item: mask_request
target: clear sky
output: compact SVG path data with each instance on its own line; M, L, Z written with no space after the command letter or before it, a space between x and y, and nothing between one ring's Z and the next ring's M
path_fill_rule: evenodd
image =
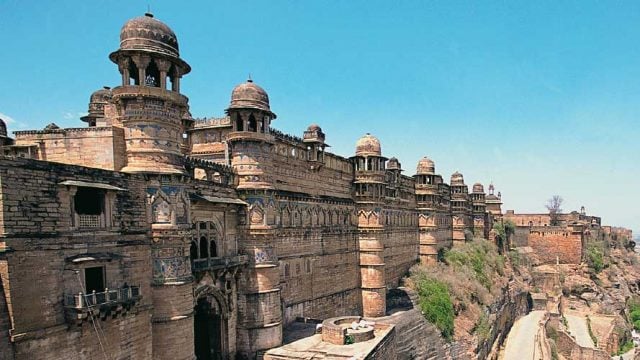
M233 87L249 75L270 93L272 110L279 116L272 126L298 136L312 121L321 124L334 153L352 156L356 139L368 131L380 138L385 156L398 156L408 175L413 175L418 158L429 155L436 163L436 168L447 180L456 169L463 173L468 184L493 182L503 195L505 208L523 212L544 212L545 200L558 193L565 199L565 211L577 210L584 204L588 213L602 216L605 223L630 227L640 233L638 207L640 200L640 122L640 2L626 1L354 1L79 1L1 0L0 5L0 117L10 119L9 130L42 128L51 121L65 127L83 126L78 118L86 111L89 94L104 85L117 86L120 78L116 65L108 61L108 54L119 46L119 29L127 19L144 14L149 4L156 18L168 24L178 35L181 55L194 69L182 80L182 92L189 97L194 117L222 116Z

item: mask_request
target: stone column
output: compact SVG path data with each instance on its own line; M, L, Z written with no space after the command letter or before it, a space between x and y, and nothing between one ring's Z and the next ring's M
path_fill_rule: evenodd
M180 79L182 75L181 72L180 68L177 66L175 66L174 69L175 69L174 72L172 79L172 91L176 92L180 92Z
M121 58L118 63L119 70L122 75L122 85L125 86L129 85L129 81L130 77L129 68L130 61L129 58Z
M166 82L167 74L171 66L171 62L167 60L161 59L155 59L156 67L157 65L160 75L160 88L167 90L166 89Z
M146 69L149 64L151 60L151 58L147 56L139 55L133 57L133 60L136 65L138 69L139 85L144 87L145 83L146 73Z

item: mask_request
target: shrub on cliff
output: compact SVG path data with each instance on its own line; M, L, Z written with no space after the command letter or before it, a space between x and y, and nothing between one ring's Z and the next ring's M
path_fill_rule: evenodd
M640 304L635 302L633 302L629 304L629 316L630 320L633 325L634 329L640 331Z
M485 288L490 289L492 283L490 279L494 272L502 275L504 271L504 259L498 253L496 247L487 240L479 239L475 239L474 241L466 243L459 247L447 251L444 256L445 263L458 269L470 268L472 271L477 281L481 283Z
M433 324L440 330L443 337L448 340L451 340L454 330L454 311L453 306L447 285L433 278L425 277L417 281L417 289L420 300L420 307L426 319Z
M598 245L594 243L590 243L587 247L587 264L596 274L601 272L604 267L604 259L603 252Z

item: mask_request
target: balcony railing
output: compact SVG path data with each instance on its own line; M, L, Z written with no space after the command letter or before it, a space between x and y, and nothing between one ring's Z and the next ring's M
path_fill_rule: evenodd
M239 256L221 257L217 257L201 259L195 259L191 261L192 268L192 272L196 272L200 271L220 269L233 267L243 265L247 263L248 259L247 255L237 255Z
M103 305L114 305L137 301L141 296L139 286L129 286L117 289L107 289L103 292L94 292L86 294L80 293L73 295L65 295L65 306L70 308L81 309L88 309L94 307L99 307Z

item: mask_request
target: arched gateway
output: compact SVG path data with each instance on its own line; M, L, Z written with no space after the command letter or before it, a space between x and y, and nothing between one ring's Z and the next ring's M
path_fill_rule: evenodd
M219 289L210 285L204 285L195 290L194 297L194 351L197 360L214 360L225 359L228 352L227 336L228 326L227 322L229 311L228 307L223 295Z

